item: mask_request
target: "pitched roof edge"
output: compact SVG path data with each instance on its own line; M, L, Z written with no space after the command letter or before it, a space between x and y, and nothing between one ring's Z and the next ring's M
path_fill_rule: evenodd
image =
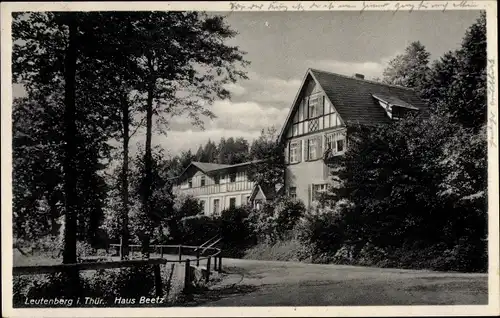
M388 84L372 80L362 79L350 76L332 72L311 68L308 70L324 73L342 77L349 79L357 80L358 81L367 82L371 83L385 86L398 88L407 90L412 91L416 91L412 88L410 88L402 86L392 84Z
M195 163L211 163L209 162L205 162L191 161L189 165L177 176L169 178L169 180L172 179L179 179L192 165L196 167L204 173L216 171L233 168L234 167L241 167L247 165L253 164L265 161L269 159L257 159L259 160L254 160L241 163L237 164L227 165L224 167L207 171L204 170Z
M311 72L311 68L308 68L303 78L300 86L298 91L297 92L286 118L279 135L278 136L278 142L282 141L283 140L283 136L286 131L286 128L293 112L294 111L294 107L297 102L308 75L312 76ZM316 79L315 80L317 83Z

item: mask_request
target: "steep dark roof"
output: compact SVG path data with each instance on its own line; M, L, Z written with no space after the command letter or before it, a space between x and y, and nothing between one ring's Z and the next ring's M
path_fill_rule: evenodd
M320 85L346 124L352 124L356 123L365 124L370 124L390 122L390 120L383 109L373 95L381 96L402 102L416 107L422 111L427 111L427 106L416 94L412 89L391 85L376 82L323 71L310 68L310 72Z
M245 166L257 163L264 161L265 160L253 160L255 161L250 161L242 163L236 164L222 164L202 162L198 162L194 161L190 163L190 165L178 176L170 179L182 180L186 172L193 166L200 170L206 174L211 173L216 173L221 172L225 170L244 167Z
M281 190L277 191L275 186L273 185L256 184L254 187L250 196L250 201L253 201L259 190L262 191L267 201L268 200L274 200L278 195Z
M211 163L201 162L196 162L194 161L190 163L195 166L201 170L202 171L206 173L211 171L223 169L231 166L232 165L224 164Z

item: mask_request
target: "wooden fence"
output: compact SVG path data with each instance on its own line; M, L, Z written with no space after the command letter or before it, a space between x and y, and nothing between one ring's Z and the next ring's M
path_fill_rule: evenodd
M194 271L199 270L203 275L206 282L209 281L212 269L218 272L222 272L222 259L221 250L215 247L176 245L151 245L152 251L159 251L160 257L147 259L136 259L115 261L93 262L85 262L73 264L66 264L35 266L13 266L13 276L43 274L69 272L75 272L91 270L123 268L136 267L148 265L153 267L156 296L163 297L163 287L160 266L169 263L183 263L185 267L184 274L184 292L189 292L192 286L194 278ZM167 259L163 257L168 254L171 255L174 250L179 259ZM200 267L200 261L206 260L206 268ZM139 245L130 245L131 251L135 248L140 247ZM111 244L112 247L120 248L120 244ZM188 257L183 260L183 256L193 256L192 258Z

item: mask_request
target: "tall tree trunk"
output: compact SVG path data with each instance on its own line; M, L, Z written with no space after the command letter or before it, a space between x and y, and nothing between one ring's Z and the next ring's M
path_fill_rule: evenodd
M128 178L129 142L130 138L129 133L130 113L128 101L126 95L122 101L122 114L123 136L123 161L121 178L122 178L121 182L122 212L121 244L121 248L120 255L122 260L128 258L129 252L129 230L128 226L129 222L129 194L128 190L129 186Z
M77 170L75 165L76 153L76 136L77 132L76 123L76 109L75 92L76 88L77 36L78 29L77 22L77 15L74 13L63 13L65 21L69 29L69 41L66 51L64 64L65 96L64 130L65 150L65 154L63 166L64 172L65 208L65 220L63 250L63 264L77 263L77 220L78 212L77 175ZM81 287L79 273L77 269L72 268L65 272L67 279L67 288L68 297L77 297L81 296Z
M64 75L65 81L65 98L64 131L65 147L64 170L65 208L65 225L64 238L63 263L77 263L76 241L77 225L77 209L76 172L75 162L76 152L76 116L75 93L77 50L76 51L77 23L75 14L70 14L66 13L66 22L69 28L69 42L66 50Z
M146 227L145 236L142 242L142 254L144 258L149 258L149 248L151 229L151 205L152 181L152 127L153 107L154 81L155 80L151 79L148 86L146 112L146 136L145 155L144 162L145 174L143 186L143 208L145 212L147 226Z

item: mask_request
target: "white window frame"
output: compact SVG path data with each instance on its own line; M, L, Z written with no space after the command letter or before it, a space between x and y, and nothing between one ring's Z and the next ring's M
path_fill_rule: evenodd
M319 99L321 95L317 94L319 95L314 95L309 97L308 110L308 119L318 117L318 113ZM313 110L312 112L310 111Z
M205 176L201 176L200 179L200 187L202 187L206 186L206 178Z
M325 143L325 151L330 145L330 148L333 154L339 154L345 152L346 148L347 140L346 142L345 134L342 132L334 132L326 135L325 138L326 142ZM339 151L338 143L340 140L343 144L343 149Z
M319 193L324 192L327 190L327 184L313 184L312 187L311 192L312 190L311 197L313 202L318 200L317 199Z
M229 208L232 208L236 208L236 197L230 197L229 200ZM234 206L232 207L231 204L232 200L234 200Z
M333 134L328 134L326 135L326 139L325 152L328 148L333 152L337 151L336 150L336 144L335 135Z
M298 141L296 141L290 143L289 158L290 163L298 163L299 161L299 153L300 146Z
M214 199L213 202L213 215L218 216L220 213L220 199Z
M318 148L317 139L315 138L311 138L307 140L307 156L308 160L313 160L317 158L317 154ZM314 152L314 156L310 155ZM311 150L313 149L314 151L312 152Z

